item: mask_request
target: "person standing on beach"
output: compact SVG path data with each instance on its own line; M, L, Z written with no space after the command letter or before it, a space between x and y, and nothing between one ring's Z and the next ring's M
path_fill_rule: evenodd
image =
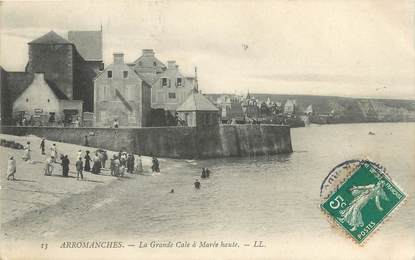
M82 170L83 172L83 162L81 157L78 157L78 160L76 162L77 178L77 180L79 180L79 176L81 176L81 180L83 179L83 175Z
M104 150L102 151L101 152L101 164L102 168L105 168L106 164L107 159L108 161L108 156L106 151Z
M42 138L40 145L41 151L43 156L45 153L45 138Z
M51 148L50 147L51 152L51 156L53 159L53 161L55 164L57 159L58 153L57 149L56 144L53 144Z
M8 161L7 174L8 172L7 179L8 180L10 180L10 178L12 178L11 180L15 180L16 166L16 162L13 156L10 156Z
M90 164L91 158L89 155L89 151L87 149L86 154L84 158L85 160L85 164L84 169L86 172L90 172L91 170Z
M51 176L53 171L53 167L52 163L54 160L53 156L52 155L49 159L48 157L45 163L44 175L49 176Z
M127 160L127 172L130 173L134 173L134 158L132 154L129 154Z
M112 155L114 156L110 159L110 172L111 176L115 176L115 163L116 155Z
M30 162L31 161L30 148L30 142L27 142L27 144L24 150L24 153L22 157L24 161Z
M63 156L63 157L61 161L62 169L62 173L64 177L68 177L69 167L70 162L67 155Z
M98 155L98 152L96 152L94 158L93 157L93 162L92 173L94 174L98 174L100 173L101 165L101 161Z
M117 178L120 174L120 161L118 157L114 155L114 176L117 176Z
M135 169L135 174L139 174L143 172L143 167L142 162L141 155L138 155L137 163Z
M154 156L153 155L152 164L152 171L155 172L160 172L159 163L158 159Z

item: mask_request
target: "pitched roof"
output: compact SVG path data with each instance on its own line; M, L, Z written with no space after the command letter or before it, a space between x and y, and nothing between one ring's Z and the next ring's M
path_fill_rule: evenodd
M28 43L29 44L73 44L53 31L51 31L46 34Z
M206 97L199 93L192 91L192 92L189 96L176 110L177 111L218 111L219 109L212 104Z
M45 79L46 82L49 87L53 92L58 99L63 100L68 100L68 98L56 85L56 84L50 81Z
M7 84L6 82L7 94L9 100L10 98L11 103L15 101L28 86L33 82L34 76L32 73L24 72L7 72Z
M83 58L87 61L103 61L102 46L102 31L68 31L68 40L74 44L75 44L77 50Z

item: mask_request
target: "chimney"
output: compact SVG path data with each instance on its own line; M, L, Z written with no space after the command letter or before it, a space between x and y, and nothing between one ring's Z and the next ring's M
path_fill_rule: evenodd
M142 55L148 57L154 57L155 55L155 53L153 49L143 49L142 51Z
M122 53L116 52L118 53L113 53L113 56L114 64L124 64L124 54Z
M176 67L176 61L167 61L167 68L170 69L175 69Z

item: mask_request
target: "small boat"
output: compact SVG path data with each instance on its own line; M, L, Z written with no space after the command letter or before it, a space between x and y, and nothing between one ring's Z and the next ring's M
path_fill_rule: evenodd
M375 135L375 133L370 131L369 131L368 135Z

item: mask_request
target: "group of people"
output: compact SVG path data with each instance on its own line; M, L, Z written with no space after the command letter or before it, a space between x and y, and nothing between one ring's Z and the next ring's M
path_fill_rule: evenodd
M113 157L110 161L110 171L112 176L115 176L120 177L124 176L125 172L132 174L139 174L143 172L143 167L142 162L141 155L138 155L137 162L133 154L128 154L124 151L120 151L117 155L113 155Z
M90 151L86 150L84 155L82 150L79 150L76 155L75 167L77 172L77 180L83 179L83 172L90 172L93 174L100 174L102 168L105 168L108 157L107 151L99 149L95 152L93 157L90 156ZM143 172L143 167L141 155L140 154L136 160L133 154L129 154L124 151L120 151L117 156L115 153L110 160L110 171L112 176L122 177L126 172L132 174L139 174ZM54 170L54 164L57 164L58 152L56 144L53 144L50 148L50 157L47 158L45 162L44 175L51 176ZM16 161L13 156L9 156L7 172L8 171L7 180L15 180L16 166ZM62 169L62 176L67 177L69 176L69 169L70 161L67 155L61 154L60 157ZM31 161L31 153L30 142L27 142L22 158L26 161ZM156 156L152 156L152 172L160 173L160 164ZM206 179L210 177L210 170L207 168L202 168L201 179ZM40 144L41 154L45 156L45 139L43 137ZM196 189L201 189L201 184L197 178L194 184ZM93 163L91 169L91 162Z

